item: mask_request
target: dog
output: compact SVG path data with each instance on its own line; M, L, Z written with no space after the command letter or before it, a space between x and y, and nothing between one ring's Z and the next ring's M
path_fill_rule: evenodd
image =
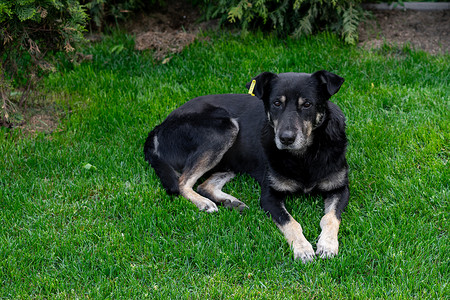
M240 210L247 208L246 204L222 191L223 186L238 173L246 173L255 178L261 187L260 206L269 214L292 248L295 259L301 259L304 263L312 261L316 255L322 258L330 258L338 254L338 232L342 214L349 200L348 165L345 158L347 142L344 115L337 105L329 101L330 97L338 92L344 81L342 77L322 69L312 74L302 73L280 73L262 72L246 85L250 89L249 94L208 95L192 99L168 115L164 121L150 132L144 146L145 158L155 170L168 194L179 194L188 199L202 211L215 212L218 204ZM325 213L320 222L321 232L318 239L316 252L304 236L300 225L285 208L286 196L297 193L321 193L324 199ZM208 178L194 191L193 187L202 176Z

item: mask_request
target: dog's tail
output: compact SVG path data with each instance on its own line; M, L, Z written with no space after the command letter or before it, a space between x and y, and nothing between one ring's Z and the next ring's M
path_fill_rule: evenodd
M144 156L146 161L151 164L152 157L151 159L152 154L156 151L155 150L154 139L156 135L157 128L154 129L154 130L150 132L145 142L144 147Z
M169 195L179 195L179 175L175 171L172 166L162 159L158 153L157 148L157 127L154 130L150 132L144 145L144 153L145 159L154 169L156 173L160 179L163 186L166 191Z

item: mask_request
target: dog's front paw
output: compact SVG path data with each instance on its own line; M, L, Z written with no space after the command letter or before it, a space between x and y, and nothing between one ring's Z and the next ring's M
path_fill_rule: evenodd
M294 258L295 259L301 259L303 263L308 263L313 261L315 257L315 254L312 245L308 242L303 242L305 243L294 245L293 244Z
M338 254L338 250L339 244L337 238L330 237L324 236L320 236L317 245L317 249L316 253L319 257L324 259L328 258L332 258Z

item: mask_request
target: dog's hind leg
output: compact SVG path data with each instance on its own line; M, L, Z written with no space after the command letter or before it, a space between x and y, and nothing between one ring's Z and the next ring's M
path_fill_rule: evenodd
M221 130L220 134L213 134L215 129L208 128L209 132L204 132L205 140L208 139L208 143L203 143L188 159L181 175L179 178L179 186L180 194L196 205L200 210L208 212L214 212L218 210L217 205L212 201L206 197L201 195L193 190L193 187L199 178L212 169L219 163L225 154L233 144L239 131L239 126L237 120L231 119L221 120ZM225 184L226 180L222 185ZM208 185L207 183L204 187Z
M180 190L180 194L184 197L188 199L194 204L196 205L199 210L209 212L209 213L218 211L217 205L209 199L199 194L192 189L193 186L196 182L207 170L203 169L189 174L185 174L181 175L179 183Z
M203 196L208 198L217 203L223 204L224 207L230 208L234 208L241 211L247 208L247 205L236 198L222 191L223 186L236 175L232 172L221 172L219 173L215 173L204 182L198 186L197 190L199 194Z
M227 151L229 147L222 149L222 153L220 153L217 157L217 153L211 152L206 152L201 154L197 159L193 159L191 164L192 168L189 167L185 168L186 171L182 173L179 179L179 184L180 194L189 200L197 206L200 210L208 212L213 212L218 211L217 205L212 201L206 197L201 195L193 190L194 185L200 177L217 165L217 164L223 156L223 154Z

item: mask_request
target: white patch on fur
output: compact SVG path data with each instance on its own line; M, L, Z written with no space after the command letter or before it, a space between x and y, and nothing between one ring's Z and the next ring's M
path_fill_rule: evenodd
M323 191L330 191L337 188L342 187L346 181L346 177L347 171L345 168L340 171L334 173L328 176L324 179L319 182L318 185L319 189Z
M281 96L279 99L279 101L283 103L284 104L286 100L286 96Z
M236 134L239 129L240 129L238 119L232 118L230 119L232 123L233 123L236 128L237 132L236 130ZM234 140L233 141L234 143Z
M159 146L159 142L157 136L158 135L155 135L153 140L154 146L153 153L158 156L159 156L158 148Z

